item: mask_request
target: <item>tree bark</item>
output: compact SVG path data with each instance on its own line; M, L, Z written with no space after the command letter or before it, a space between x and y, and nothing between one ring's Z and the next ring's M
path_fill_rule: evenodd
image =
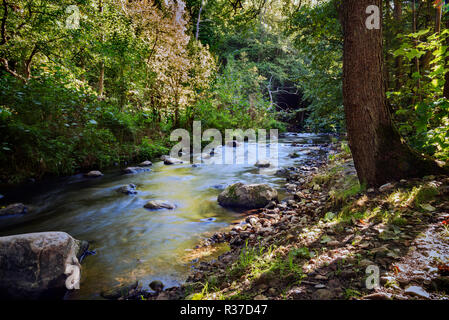
M413 0L412 3L412 32L415 33L416 33L417 29L417 22L416 5L415 0ZM420 64L419 59L417 56L415 59L415 68L417 73L419 74L420 72ZM420 98L420 80L418 77L417 82L417 87L418 95ZM413 105L415 102L416 96L414 94L413 99ZM415 42L415 48L418 44L417 40L416 39Z
M443 92L443 96L448 99L449 99L449 70L445 73L445 82ZM446 28L449 29L449 13L445 14L447 15L445 23ZM449 69L449 57L448 55L445 60L445 67ZM449 37L447 37L446 40L446 45L449 49Z
M435 17L435 32L439 34L441 30L441 21L442 9L442 5L436 8Z
M100 71L98 85L98 94L100 99L104 98L103 97L104 91L104 77L105 67L104 62L102 59L100 62ZM102 0L99 0L99 13L102 14L103 12L103 5ZM104 38L101 34L101 41L102 43Z
M402 0L394 0L394 18L396 26L395 30L399 33L403 32L402 31ZM403 63L402 56L397 56L395 60L396 74L396 85L395 83L396 90L398 90L402 87L403 71Z
M382 39L382 29L367 29L365 22L369 15L365 14L367 6L376 5L381 11L382 5L381 0L343 0L344 53L343 58L343 98L349 142L360 183L367 186L378 186L390 181L394 181L404 178L447 172L432 159L419 155L403 142L399 134L393 125L390 113L387 108L384 86Z
M195 38L197 42L199 38L199 32L201 19L201 15L203 8L204 4L204 0L202 0L201 3L201 4L198 15L196 27L196 31Z

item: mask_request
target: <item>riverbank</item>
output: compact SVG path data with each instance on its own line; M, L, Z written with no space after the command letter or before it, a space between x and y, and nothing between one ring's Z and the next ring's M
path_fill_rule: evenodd
M14 189L26 188L37 183L43 183L61 178L62 179L74 175L87 173L92 170L113 170L119 167L125 167L133 163L139 163L146 160L152 160L157 159L161 156L168 153L172 144L167 138L153 140L142 139L140 143L123 143L119 144L113 149L107 152L101 153L102 149L88 152L81 157L74 152L60 157L65 160L57 159L48 164L45 162L50 160L42 158L41 160L35 159L24 164L16 163L12 159L6 164L0 168L0 194L5 195L7 190ZM50 158L56 155L50 154L46 157Z
M449 227L449 178L445 176L403 180L385 185L377 189L364 190L358 183L352 160L347 147L334 144L325 165L303 166L286 171L286 189L290 197L272 207L249 211L240 223L223 232L217 233L196 249L206 256L208 251L212 252L217 243L229 243L230 250L215 260L195 263L194 268L185 285L154 293L137 287L118 299L254 299L258 300L271 299L448 299Z

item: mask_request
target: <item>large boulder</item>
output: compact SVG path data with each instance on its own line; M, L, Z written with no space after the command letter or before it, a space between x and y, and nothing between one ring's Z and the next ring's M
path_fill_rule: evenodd
M264 184L256 184L246 185L242 183L236 183L227 187L223 192L219 194L218 201L221 206L228 207L255 208L260 208L264 207L272 201L278 199L278 194L276 190L268 185Z
M9 205L8 206L2 209L0 209L0 216L11 215L15 215L27 213L28 208L23 204L21 203L17 203Z
M65 282L69 275L65 274L67 265L76 265L88 246L87 242L76 240L68 234L64 232L42 232L0 237L0 299L55 299L62 298L67 290Z

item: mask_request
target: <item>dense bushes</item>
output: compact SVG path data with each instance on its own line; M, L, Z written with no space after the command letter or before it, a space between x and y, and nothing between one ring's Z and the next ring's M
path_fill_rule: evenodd
M215 128L222 131L228 128L239 128L243 129L252 128L276 128L282 131L285 129L284 125L276 120L277 115L275 109L266 98L262 90L262 83L265 79L260 73L255 62L251 62L247 59L245 54L242 54L240 59L236 59L231 55L227 57L227 64L223 71L217 78L210 92L194 106L194 116L195 120L200 120L204 129L211 128Z
M141 113L136 113L131 110L122 110L108 100L98 100L96 95L87 88L83 87L76 88L61 74L43 75L31 80L25 84L11 76L5 75L0 80L0 89L2 100L0 107L0 133L1 137L0 174L2 180L8 182L17 182L26 177L34 177L39 178L46 173L57 175L67 175L83 169L94 168L103 168L134 159L138 160L159 155L167 151L161 144L159 137L149 145L147 126L145 126L145 116Z
M254 65L239 57L239 61L231 61L218 72L217 60L207 45L195 40L192 33L189 11L194 3L168 0L163 3L156 1L135 1L129 2L82 0L74 2L80 13L78 27L70 28L65 24L73 18L74 11L65 11L71 3L67 1L7 1L1 11L6 10L0 50L0 181L10 183L23 181L30 177L39 178L45 175L66 175L94 168L100 169L129 162L149 159L168 152L171 144L168 138L172 130L179 127L189 129L194 120L202 121L204 128L283 127L275 119L275 115L263 92L263 79Z

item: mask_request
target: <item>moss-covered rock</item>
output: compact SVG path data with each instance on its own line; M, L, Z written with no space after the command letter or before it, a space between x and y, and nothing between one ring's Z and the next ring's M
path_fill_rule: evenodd
M229 186L218 196L218 200L219 204L225 207L257 208L263 207L270 203L270 201L278 199L278 194L276 190L268 185L264 184L256 184L246 185L242 183L236 183Z

